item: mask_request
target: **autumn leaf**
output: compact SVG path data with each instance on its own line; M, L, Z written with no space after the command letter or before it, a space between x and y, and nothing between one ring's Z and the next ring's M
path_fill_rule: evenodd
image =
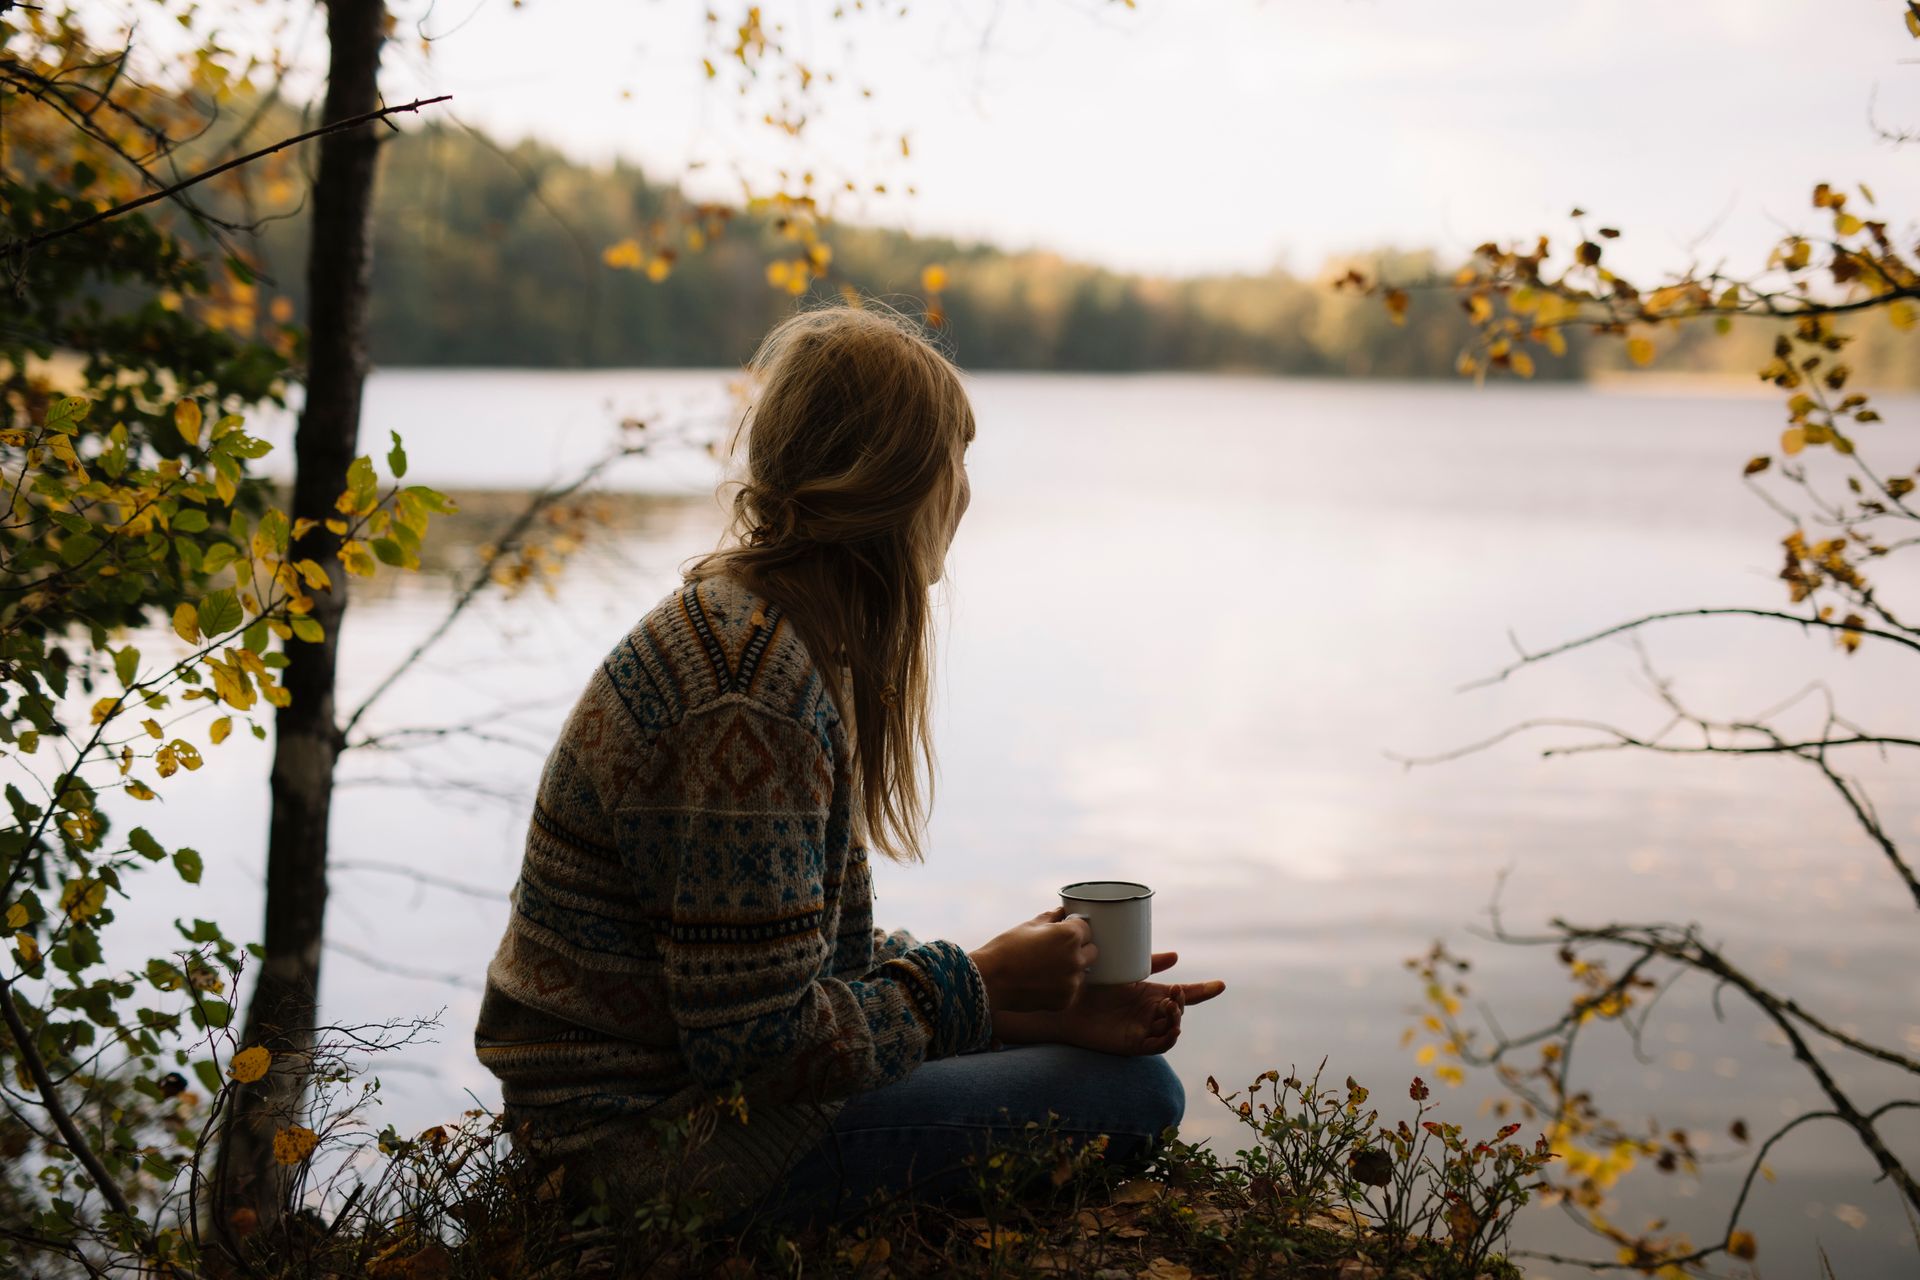
M1770 456L1760 455L1749 460L1743 470L1743 475L1750 476L1767 470L1771 464Z
M1156 1257L1137 1273L1138 1280L1192 1280L1193 1272L1186 1266L1175 1263L1164 1257Z
M990 1250L1001 1250L1028 1240L1026 1233L1006 1228L995 1228L978 1232L972 1242L979 1248Z
M1898 299L1888 305L1887 312L1890 323L1897 329L1904 332L1913 329L1920 320L1920 311L1910 299Z
M1626 345L1628 355L1635 365L1645 367L1652 362L1655 352L1654 343L1643 337L1636 337L1629 340Z
M228 716L222 716L211 723L209 730L210 741L215 745L222 743L230 733L232 728L232 718Z
M5 918L6 928L17 930L24 928L29 921L29 911L24 901L16 901L7 910Z
M1730 1233L1727 1242L1727 1250L1731 1256L1744 1260L1753 1260L1757 1254L1757 1245L1753 1234L1743 1229L1736 1229Z
M106 889L104 883L98 880L86 877L65 882L60 899L61 910L71 921L81 921L96 915L104 905Z
M921 284L924 291L930 293L938 293L945 289L949 282L949 274L946 268L940 265L930 265L923 269L921 276Z
M40 954L38 943L34 937L24 932L17 932L14 936L14 941L19 957L19 963L24 967L30 968L38 962Z
M1512 353L1510 364L1514 372L1522 378L1530 379L1534 376L1535 368L1531 357L1525 352L1517 352Z
M173 625L177 634L190 644L196 643L199 638L199 625L197 606L190 602L183 602L176 607L173 617Z
M295 1125L279 1130L274 1136L272 1145L275 1162L285 1166L296 1165L305 1160L317 1146L318 1138L314 1132L302 1126Z
M190 400L182 400L174 405L173 420L176 429L184 442L191 446L197 446L203 423L203 414L197 403Z
M237 1053L230 1062L229 1076L237 1083L250 1084L263 1078L270 1068L272 1055L264 1046L255 1045ZM276 1138L276 1156L279 1142Z

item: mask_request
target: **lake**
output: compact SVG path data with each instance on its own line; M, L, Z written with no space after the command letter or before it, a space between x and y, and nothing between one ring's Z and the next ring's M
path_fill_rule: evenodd
M1601 720L1650 734L1666 720L1632 647L1601 643L1472 693L1455 691L1510 659L1510 633L1535 648L1650 611L1707 604L1781 607L1778 518L1741 484L1741 464L1776 440L1784 412L1772 393L1632 382L1597 387L1306 382L1253 377L985 375L971 379L980 432L969 457L974 497L949 559L936 723L942 766L926 866L877 868L879 923L971 945L1053 903L1058 885L1082 878L1136 878L1156 885L1156 942L1182 952L1177 974L1228 979L1226 996L1193 1012L1172 1060L1189 1088L1188 1132L1230 1145L1236 1125L1203 1081L1237 1087L1270 1065L1356 1075L1396 1118L1417 1071L1419 986L1402 962L1439 937L1474 960L1473 991L1509 1030L1530 1026L1572 990L1551 953L1476 938L1501 873L1506 921L1523 932L1549 919L1694 921L1736 961L1850 1028L1910 1052L1920 1048L1920 983L1913 904L1820 776L1797 762L1609 753L1543 760L1538 749L1584 735L1544 730L1449 763L1407 770L1390 755L1445 752L1532 716ZM336 811L326 1011L353 1020L444 1009L442 1035L382 1068L395 1122L423 1126L497 1092L467 1047L484 965L499 936L539 765L559 721L600 658L719 533L714 461L692 447L622 462L608 482L626 494L610 531L590 538L552 592L488 599L368 718L372 730L479 724L487 741L425 738L349 755ZM517 490L566 477L641 417L652 434L720 431L734 414L722 372L390 371L368 385L368 448L404 432L415 478L452 489ZM1620 1117L1689 1129L1710 1158L1736 1159L1727 1126L1739 1116L1759 1135L1817 1102L1814 1086L1746 1007L1693 979L1665 995L1636 1052L1614 1025L1586 1035L1575 1075ZM1752 715L1817 679L1871 726L1911 735L1920 689L1875 652L1845 658L1827 640L1759 622L1698 619L1648 631L1647 659L1691 705L1715 715ZM1744 1216L1773 1274L1815 1274L1820 1244L1841 1277L1888 1276L1911 1264L1915 1245L1897 1200L1850 1137L1809 1126L1779 1147ZM247 935L255 924L266 819L266 749L236 734L221 768L175 779L148 824L207 855L207 884L172 904ZM445 580L429 576L367 593L348 615L345 708L440 617ZM1624 1226L1663 1216L1698 1240L1719 1238L1740 1162L1712 1164L1699 1181L1639 1170L1625 1182ZM1920 838L1920 772L1863 757L1854 764L1896 838ZM1611 1256L1548 1209L1523 1217L1525 1244ZM1435 1088L1447 1117L1492 1130L1487 1080L1472 1072L1461 1089ZM1878 1102L1899 1082L1831 1056L1841 1081ZM1920 1160L1920 1122L1889 1127L1896 1149ZM1881 404L1889 434L1920 413L1911 398ZM449 555L471 558L449 521Z

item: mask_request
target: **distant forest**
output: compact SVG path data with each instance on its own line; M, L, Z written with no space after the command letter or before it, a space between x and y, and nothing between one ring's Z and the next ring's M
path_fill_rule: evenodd
M798 299L767 284L767 264L798 249L778 233L772 214L733 213L724 231L692 252L683 194L628 165L585 167L534 141L503 147L460 127L428 126L392 138L378 189L371 346L375 363L388 366L704 367L737 365L779 316L846 286L918 311L923 269L939 265L950 279L941 296L948 345L966 369L1120 371L1187 370L1353 377L1449 377L1470 328L1450 297L1416 295L1405 325L1394 325L1379 301L1336 292L1325 282L1353 263L1404 279L1454 267L1427 252L1384 250L1365 259L1332 263L1312 279L1283 271L1174 279L1131 275L1059 257L833 222L823 231L833 253L827 277ZM1772 338L1756 324L1723 339L1701 325L1660 334L1657 369L1754 375ZM1855 370L1883 388L1920 384L1920 344L1879 324L1854 349ZM304 218L270 224L265 246L276 284L300 314ZM1540 379L1578 378L1620 367L1619 343L1585 343L1575 334L1567 358L1538 360ZM670 240L678 254L664 279L606 265L607 248L634 236L654 250Z

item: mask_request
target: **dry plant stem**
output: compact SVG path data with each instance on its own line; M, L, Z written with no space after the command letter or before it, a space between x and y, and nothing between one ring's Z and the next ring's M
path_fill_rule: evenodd
M189 187L287 148L325 135L353 128L400 113L414 112L424 107L450 99L452 95L442 95L399 105L381 108L295 135L210 168L162 189L100 211L81 220L48 230L22 240L10 241L0 246L0 254L20 254L54 240L86 229L144 206L175 195Z
M19 1056L35 1083L41 1103L68 1145L69 1151L95 1181L96 1187L111 1208L143 1236L145 1232L117 1183L111 1178L67 1109L14 1003L12 985L0 976L0 1013L4 1018Z

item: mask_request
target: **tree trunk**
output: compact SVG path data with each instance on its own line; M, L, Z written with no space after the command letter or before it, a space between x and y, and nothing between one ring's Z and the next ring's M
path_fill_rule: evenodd
M283 681L292 701L277 712L263 943L242 1043L267 1045L275 1054L274 1070L264 1082L240 1091L221 1145L213 1215L222 1234L236 1209L253 1209L262 1228L273 1222L285 1185L271 1148L275 1130L296 1119L306 1090L304 1060L314 1043L327 885L328 832L335 764L342 742L334 705L338 640L346 606L347 576L337 560L339 540L319 523L292 548L291 558L310 557L326 568L334 588L315 593L311 616L326 633L321 643L288 642ZM292 518L321 522L332 516L357 448L364 376L371 261L370 215L380 140L376 123L321 138L312 195L311 239L307 266L310 332L305 404L295 434ZM328 0L329 74L323 122L333 122L378 108L378 70L387 19L384 0Z

